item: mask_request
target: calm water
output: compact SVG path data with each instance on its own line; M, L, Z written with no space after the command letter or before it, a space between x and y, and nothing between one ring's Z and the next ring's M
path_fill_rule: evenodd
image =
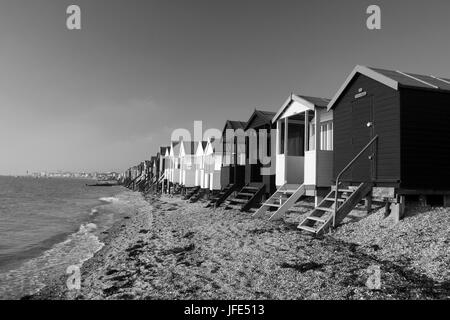
M45 179L5 177L0 177L0 299L15 298L32 293L39 289L51 278L63 274L69 265L79 265L101 248L103 244L99 241L98 236L115 222L124 216L129 214L136 202L135 198L141 196L137 193L133 193L119 186L109 187L87 187L85 183L92 183L92 180L70 179Z

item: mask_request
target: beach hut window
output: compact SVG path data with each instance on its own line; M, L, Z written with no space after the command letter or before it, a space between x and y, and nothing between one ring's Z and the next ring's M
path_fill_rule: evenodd
M320 129L320 149L323 150L328 151L332 151L333 149L333 124L331 121L324 123L321 124Z
M285 136L285 123L284 121L280 123L280 141L279 148L280 150L279 154L284 154Z
M315 125L314 123L310 123L309 128L309 151L314 151L315 149Z

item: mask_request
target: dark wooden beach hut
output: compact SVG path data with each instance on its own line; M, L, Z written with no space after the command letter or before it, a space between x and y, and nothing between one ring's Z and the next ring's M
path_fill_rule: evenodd
M223 154L223 159L221 173L221 185L225 186L233 184L242 186L245 182L245 151L244 130L246 123L241 121L235 121L227 120L222 132ZM225 134L229 130L233 130L236 134L230 138ZM239 136L241 132L243 135Z
M222 161L220 177L220 184L222 188L220 192L213 197L207 206L219 206L234 192L240 189L245 183L245 135L244 130L247 122L227 120L222 132Z
M271 129L275 129L275 125L271 124L276 112L263 111L255 109L244 128L245 133L245 155L244 178L244 185L238 193L227 201L227 207L239 209L243 211L247 211L253 207L257 206L264 197L268 197L276 190L275 183L275 171L270 172L271 163L262 163L260 153L264 153L264 156L271 157L270 138ZM260 150L260 146L266 147L266 150ZM271 174L266 174L261 170L269 171Z
M360 66L356 66L328 105L328 110L333 110L334 118L334 162L333 179L339 184L337 194L333 193L330 197L343 202L334 212L334 224L339 223L352 208L365 196L383 197L394 203L389 207L394 210L398 217L402 216L407 195L421 195L425 198L439 196L446 204L450 190L450 129L450 79L428 75L424 75ZM343 200L343 194L346 199L353 198L353 201Z

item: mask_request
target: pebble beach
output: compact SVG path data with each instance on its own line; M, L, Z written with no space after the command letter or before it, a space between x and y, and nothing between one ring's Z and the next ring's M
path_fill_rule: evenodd
M334 232L319 238L312 237L299 231L297 225L314 204L308 200L302 201L301 210L289 214L279 221L271 223L264 218L254 218L248 213L232 210L205 208L205 202L189 203L178 197L142 195L142 205L105 232L101 240L105 245L81 267L81 290L67 290L66 276L57 279L35 294L22 299L220 299L289 299L450 299L450 208L413 208L403 220L395 225L390 217L385 217L382 207L375 207L371 215L355 209ZM375 268L380 270L380 287L370 287L371 270Z

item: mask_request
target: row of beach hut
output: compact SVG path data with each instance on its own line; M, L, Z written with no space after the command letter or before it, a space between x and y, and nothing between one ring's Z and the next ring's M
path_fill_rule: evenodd
M225 121L221 137L210 137L204 141L171 141L169 145L160 147L155 156L125 171L122 177L124 185L136 190L180 194L188 200L208 199L208 206L236 209L273 220L280 219L289 211L295 211L300 199L304 197L315 197L315 208L300 223L299 228L317 235L337 226L356 206L363 204L369 212L373 201L384 202L387 212L402 218L407 200L438 201L445 205L450 205L450 81L445 78L407 73L399 71L356 66L331 99L291 94L281 106L272 110L255 110L246 121L234 120Z

